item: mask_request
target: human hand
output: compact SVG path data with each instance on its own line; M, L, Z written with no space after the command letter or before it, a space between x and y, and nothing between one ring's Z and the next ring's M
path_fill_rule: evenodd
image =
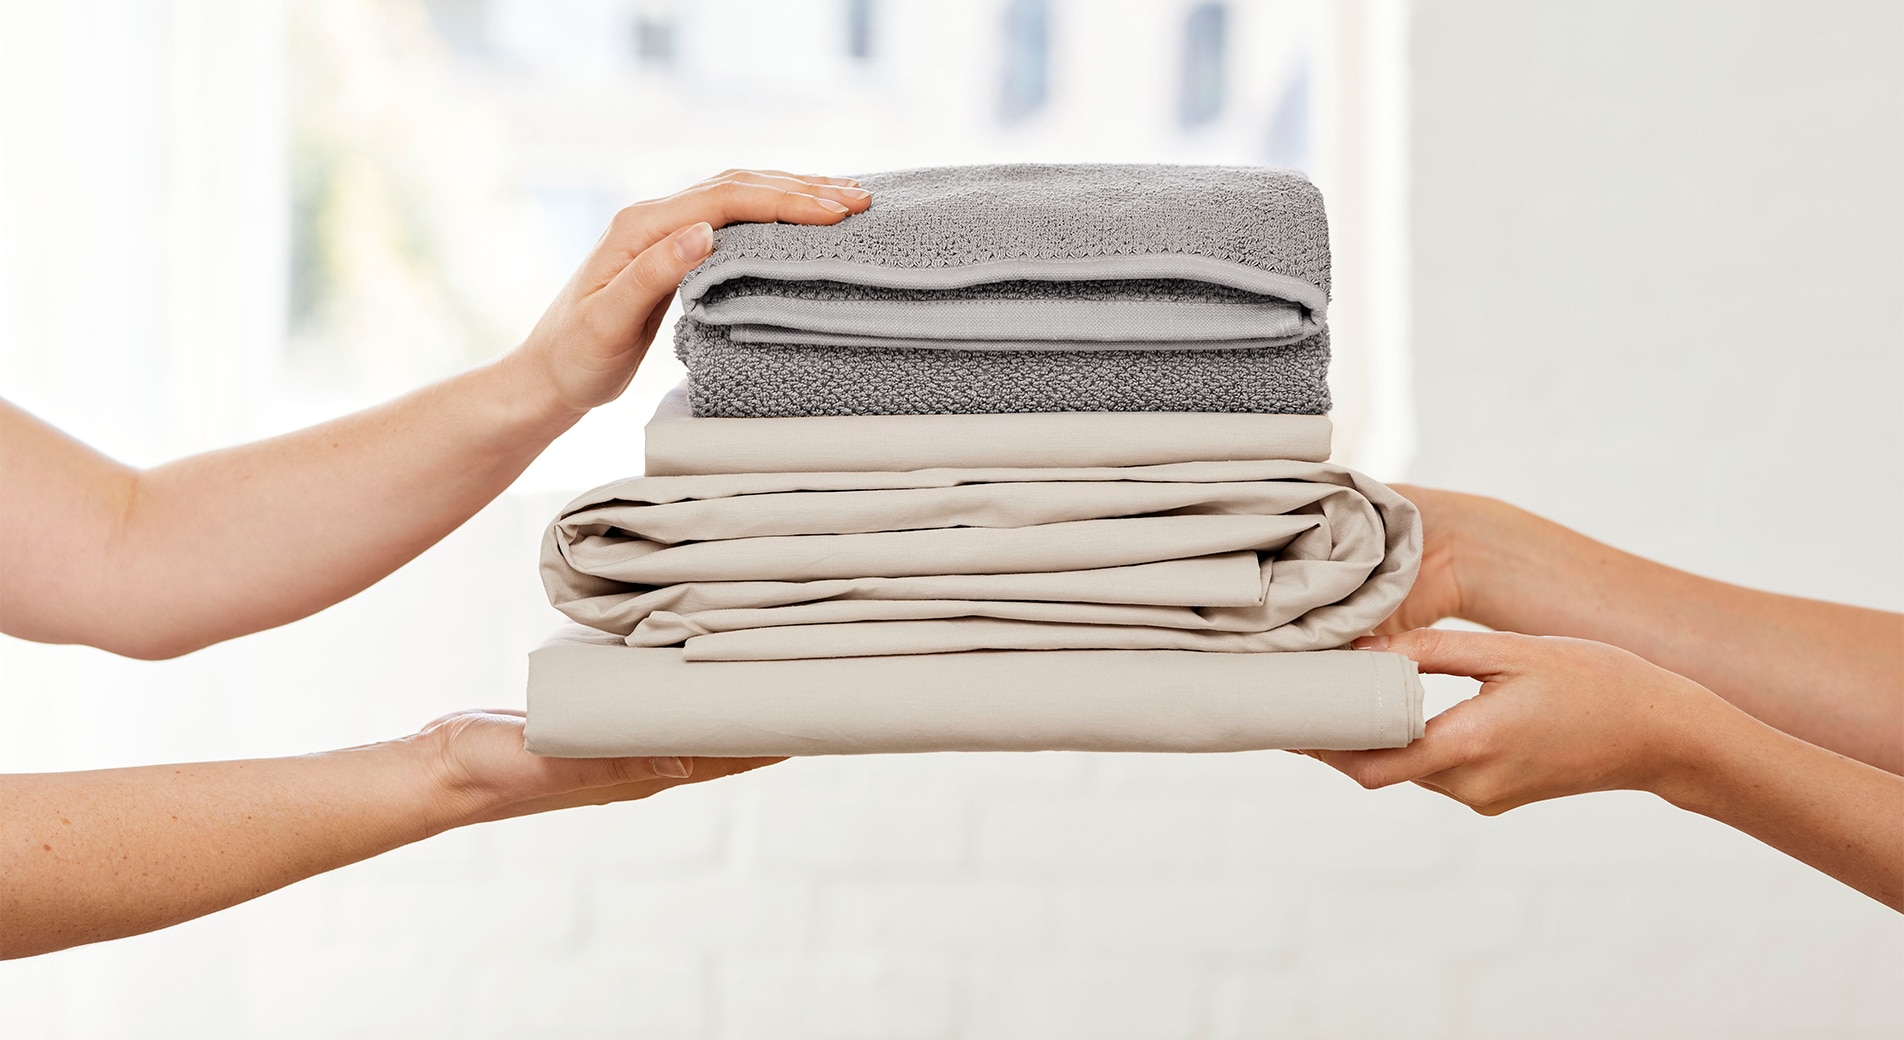
M438 797L433 830L572 807L641 799L675 786L707 781L782 761L776 758L617 758L573 759L532 755L524 749L524 715L520 711L456 711L433 721L409 740Z
M778 171L729 170L666 198L634 204L618 212L597 245L556 298L517 352L530 366L549 407L572 417L617 397L625 389L653 339L678 283L713 250L712 229L736 222L777 222L828 226L868 207L871 195L850 179L796 175Z
M1737 712L1702 686L1615 647L1578 639L1420 629L1390 637L1378 636L1356 641L1357 648L1398 652L1416 661L1424 672L1469 676L1484 680L1480 693L1428 721L1425 736L1402 748L1361 751L1305 751L1373 790L1407 780L1448 796L1488 816L1531 802L1592 791L1634 789L1666 794L1693 766L1698 748Z
M1403 603L1374 630L1377 634L1392 635L1430 626L1446 617L1467 617L1464 580L1471 584L1474 577L1470 566L1464 574L1467 538L1474 514L1489 501L1475 496L1396 483L1391 487L1418 507L1423 529L1423 554L1419 575Z
M1393 635L1431 626L1444 618L1462 618L1505 631L1544 632L1552 628L1530 627L1552 622L1552 609L1560 599L1579 601L1588 598L1580 585L1582 547L1600 548L1561 526L1508 503L1490 497L1398 484L1391 486L1418 507L1423 527L1423 559L1416 582L1400 607L1374 630L1377 635Z

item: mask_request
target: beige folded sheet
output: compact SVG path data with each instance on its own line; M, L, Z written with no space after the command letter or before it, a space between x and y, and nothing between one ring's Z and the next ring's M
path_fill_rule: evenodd
M917 752L1037 750L1211 752L1280 748L1352 749L1401 746L1422 734L1422 691L1414 664L1399 655L1353 651L1253 654L1113 650L991 651L922 657L864 657L772 662L688 662L679 649L630 647L607 633L570 625L530 656L526 746L535 754L555 756L688 755L727 757Z
M1147 465L1190 461L1275 458L1322 462L1330 456L1332 425L1327 416L1243 413L1083 412L881 416L820 416L765 419L693 417L685 384L666 396L645 429L646 474L653 476L762 472L902 471L946 467L1096 467Z
M1337 648L1372 629L1404 599L1420 562L1420 526L1414 507L1380 482L1327 463L1256 460L1113 467L928 469L905 472L748 473L634 478L596 489L570 504L549 530L542 554L542 575L552 603L573 620L645 647L682 646L686 661L784 660L999 650L1168 650L1246 653Z

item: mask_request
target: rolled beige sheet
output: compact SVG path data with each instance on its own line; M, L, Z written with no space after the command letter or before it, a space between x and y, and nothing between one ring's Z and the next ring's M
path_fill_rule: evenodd
M928 469L903 472L753 473L634 478L599 488L573 501L548 529L541 570L552 603L571 619L646 647L681 646L687 661L787 660L1002 650L1168 650L1249 653L1334 649L1373 629L1404 599L1420 563L1420 527L1415 507L1378 481L1333 464L1248 459L1121 467Z
M629 647L611 634L569 625L530 655L526 744L532 753L563 757L662 755L729 757L978 751L1226 752L1280 748L1358 749L1402 746L1423 733L1422 690L1414 663L1399 655L1358 651L1251 654L1127 650L989 651L924 657L892 656L765 662L690 662L679 649Z

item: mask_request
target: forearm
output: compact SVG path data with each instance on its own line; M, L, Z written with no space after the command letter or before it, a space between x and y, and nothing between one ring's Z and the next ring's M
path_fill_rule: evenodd
M150 931L219 910L308 877L413 842L461 821L444 818L432 773L410 742L399 741L303 757L0 777L0 957L20 957Z
M1501 503L1475 499L1462 533L1464 615L1490 627L1533 634L1574 636L1617 645L1698 682L1759 719L1801 739L1897 773L1904 773L1904 616L1752 590L1696 576L1609 547L1559 525Z
M269 441L191 458L141 474L104 457L5 401L0 403L0 631L46 642L83 642L130 656L166 657L296 619L352 595L415 556L497 495L556 437L587 411L622 394L652 342L677 286L712 251L715 227L747 221L832 225L870 206L870 193L843 180L731 170L667 198L624 208L518 349L495 363L370 411Z
M543 449L578 417L540 395L528 358L513 355L380 406L280 437L180 460L140 475L111 554L110 585L124 591L114 608L125 621L114 629L111 649L146 657L171 656L232 637L290 622L353 595L421 553L501 493Z
M1732 826L1898 910L1904 911L1904 778L1807 743L1717 705L1729 718L1715 712L1700 732L1687 735L1688 760L1679 768L1665 773L1656 791L1673 804Z

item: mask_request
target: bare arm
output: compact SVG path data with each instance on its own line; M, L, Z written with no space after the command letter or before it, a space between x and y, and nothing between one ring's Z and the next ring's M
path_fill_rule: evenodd
M1807 742L1904 775L1904 615L1756 591L1686 573L1618 550L1501 501L1407 486L1401 492L1423 509L1427 551L1421 580L1403 607L1379 631L1390 633L1426 626L1443 617L1462 617L1503 631L1570 636L1613 644L1696 681L1767 724Z
M1372 789L1409 780L1491 815L1539 800L1601 790L1644 790L1742 831L1899 910L1904 910L1904 778L1773 730L1699 685L1618 648L1577 639L1423 629L1358 642L1358 646L1404 653L1428 671L1482 678L1481 693L1430 720L1425 736L1404 748L1353 752L1309 751Z
M25 956L154 930L213 912L314 875L393 849L456 826L561 808L642 798L676 785L713 779L768 763L762 759L546 759L522 751L521 719L510 713L465 712L442 718L411 738L302 757L0 777L0 958Z
M112 461L0 401L0 631L37 641L85 643L138 658L166 658L305 616L361 591L445 536L498 494L554 439L591 408L620 395L652 340L677 282L711 250L711 228L735 221L835 222L868 205L868 194L843 181L732 171L679 194L624 210L521 347L494 362L370 410L273 439L199 455L141 472Z

